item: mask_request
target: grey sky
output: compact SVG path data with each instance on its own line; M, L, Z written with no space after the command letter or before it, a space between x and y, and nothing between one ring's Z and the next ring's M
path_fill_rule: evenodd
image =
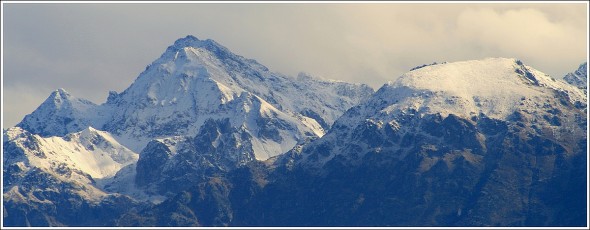
M109 90L121 91L130 85L140 72L178 38L191 34L201 39L212 38L237 54L256 60L277 72L294 75L301 71L326 78L365 83L377 88L414 67L426 63L475 59L490 57L514 57L546 73L558 78L576 69L579 64L587 60L587 3L570 4L401 4L397 3L351 4L168 4L129 4L28 4L2 3L3 43L3 126L12 127L44 101L54 89L64 88L75 96L88 99L98 104L105 102Z

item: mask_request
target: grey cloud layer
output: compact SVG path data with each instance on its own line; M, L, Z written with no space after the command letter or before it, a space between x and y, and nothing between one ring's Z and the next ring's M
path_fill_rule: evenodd
M515 57L557 78L576 68L587 56L587 4L379 4L4 4L3 119L5 128L12 126L33 110L56 88L64 88L76 96L87 98L97 103L103 103L109 90L120 91L127 87L148 64L155 59L176 39L191 34L203 39L208 38L214 39L240 55L255 59L275 71L293 75L301 70L327 78L366 83L376 88L418 65L426 63L497 57Z

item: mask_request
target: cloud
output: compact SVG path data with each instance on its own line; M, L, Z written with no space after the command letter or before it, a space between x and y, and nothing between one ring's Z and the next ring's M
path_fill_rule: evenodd
M546 14L538 10L529 8L524 9L500 11L489 9L464 10L457 19L457 35L461 41L471 47L477 47L476 51L485 56L491 55L521 58L528 64L555 75L558 71L552 70L564 65L572 65L585 59L587 47L586 41L587 31L573 25L550 21Z
M103 103L109 90L121 91L131 84L141 71L178 38L191 34L203 39L211 38L226 46L237 54L257 60L274 71L294 75L302 71L327 78L364 83L377 87L396 78L413 67L435 61L455 61L499 56L520 58L527 64L556 77L576 69L579 64L587 60L587 4L388 4L384 3L330 4L193 4L186 3L168 4L30 4L3 3L4 49L3 65L4 125L11 126L35 108L55 89L64 88L74 95L99 103ZM19 104L19 96L27 92L28 99Z

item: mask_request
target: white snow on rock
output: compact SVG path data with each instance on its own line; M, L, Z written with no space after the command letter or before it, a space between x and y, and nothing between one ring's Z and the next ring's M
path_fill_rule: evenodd
M303 73L295 77L273 72L256 61L239 56L212 40L200 40L190 35L176 41L161 56L147 67L127 89L120 93L110 92L106 103L98 105L86 100L75 97L63 89L56 90L35 111L28 115L16 127L6 131L4 140L22 150L24 154L16 158L17 149L13 157L4 158L5 165L14 165L27 170L38 168L63 180L86 184L95 189L126 194L141 199L159 200L145 194L133 186L133 181L138 154L153 139L190 138L197 134L207 119L221 120L229 118L231 125L249 134L256 160L265 160L288 151L298 143L322 136L335 120L349 108L368 98L375 90L365 85L319 79Z
M586 93L587 93L588 83L588 78L587 74L588 70L587 62L585 62L580 65L576 71L566 74L563 79L570 84L571 84L581 89Z
M380 131L383 124L389 124L397 132L404 133L413 127L400 127L400 119L410 116L440 115L443 119L451 114L469 121L474 117L484 115L490 118L507 121L513 113L518 113L540 126L553 131L556 139L563 138L559 133L582 132L574 124L574 120L579 119L579 113L572 110L584 111L587 106L586 96L582 90L563 81L555 79L537 70L523 64L520 60L505 58L487 58L487 59L428 65L422 66L400 76L396 81L385 84L366 102L352 108L336 121L333 129L321 138L305 147L311 149L318 149L326 156L318 157L314 154L304 154L299 162L311 167L319 168L340 153L348 151L340 148L352 142L360 149L355 152L363 153L371 151L378 152L382 149L368 149L366 143L353 139L358 128L361 132L371 126ZM553 124L548 119L554 116L551 111L558 111L560 118L565 125ZM396 153L398 146L392 146L388 151ZM356 156L357 160L363 156Z
M384 85L362 108L364 114L374 113L378 109L376 117L389 117L395 114L416 112L422 114L431 114L440 113L443 117L452 114L467 118L478 115L482 113L491 118L504 119L518 109L539 110L539 104L547 100L555 100L555 93L561 93L566 95L572 104L578 103L586 104L586 98L582 91L560 80L555 79L514 59L504 58L487 58L489 59L456 62L426 66L404 74L395 81Z
M121 93L111 92L105 104L97 105L85 100L76 98L61 89L52 94L43 105L17 125L31 132L45 137L54 136L63 136L90 126L107 131L120 143L135 152L140 152L150 140L175 136L191 136L196 134L205 120L229 118L235 127L240 127L245 122L244 117L257 116L263 118L270 118L266 108L273 108L272 117L290 124L293 129L280 131L283 141L262 140L254 134L257 159L262 160L281 154L309 136L322 136L327 128L346 110L369 96L373 91L369 86L317 79L302 73L296 78L272 72L257 62L232 53L226 48L211 40L200 40L190 35L178 40L142 72L132 85ZM238 103L244 102L243 93L252 94L262 106L259 112L253 113ZM258 129L251 122L247 128Z
M68 134L64 137L42 137L38 135L32 134L18 127L14 127L7 130L5 134L7 141L13 142L23 151L24 155L19 159L13 159L12 162L3 162L6 163L18 164L27 169L35 167L43 170L60 178L67 180L80 180L89 183L90 181L86 174L92 177L92 179L97 179L114 176L116 172L126 165L136 162L138 158L138 154L119 144L112 136L105 132L89 127L80 132ZM69 169L75 171L70 176L61 172Z

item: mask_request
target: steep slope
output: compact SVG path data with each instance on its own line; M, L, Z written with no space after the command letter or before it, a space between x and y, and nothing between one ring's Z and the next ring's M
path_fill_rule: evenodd
M4 222L5 226L47 226L76 225L92 223L98 226L107 224L107 222L101 223L75 213L92 210L102 214L104 218L112 218L139 204L127 197L107 194L96 185L95 180L114 176L119 169L137 160L138 155L117 143L108 133L96 130L90 127L80 132L68 134L64 137L50 137L44 138L17 127L6 130L3 140L3 176Z
M194 214L200 220L205 218L198 214L210 207L225 207L213 213L214 217L225 219L235 226L584 226L586 222L587 168L586 100L580 90L565 83L553 79L514 59L493 58L489 59L424 66L401 76L397 81L384 86L366 102L349 110L336 122L328 133L319 139L295 148L275 161L271 171L257 176L235 175L252 169L252 165L234 171L227 177L217 181L216 187L229 190L210 190L208 197L215 197L216 202L194 199L204 193L202 189L192 188L183 193L188 199L177 198L156 206L154 210L168 210L172 206ZM175 212L174 220L182 220L183 214ZM160 219L160 224L166 223L167 218Z
M178 40L142 73L131 86L121 93L111 92L106 104L98 105L72 96L63 90L57 90L36 110L15 127L5 131L3 140L4 222L6 226L229 226L585 226L587 215L587 104L585 92L574 86L552 78L514 59L499 58L419 66L373 93L367 86L315 79L303 73L295 78L274 73L256 62L234 54L215 42L189 36ZM149 200L154 203L143 203L136 200Z
M168 47L165 53L142 73L135 83L121 94L122 97L139 98L145 97L146 90L150 92L149 98L156 99L163 103L170 103L174 98L177 91L190 89L191 78L203 77L222 86L210 86L216 91L208 95L223 104L242 92L246 91L258 96L278 109L287 113L305 113L316 114L319 123L325 123L329 125L346 110L369 96L374 91L369 87L364 85L333 81L325 81L302 74L295 78L272 72L262 65L253 60L242 57L232 53L226 48L212 40L200 40L191 35L176 41L172 46ZM156 83L166 78L166 76L174 76L178 78L171 82L162 84ZM169 95L156 92L159 90ZM210 100L199 100L202 102Z
M16 128L7 131L4 154L5 189L4 196L11 201L10 222L17 225L74 225L91 222L86 219L67 218L60 212L85 210L80 206L71 210L65 200L70 194L79 203L100 207L104 200L119 197L132 201L127 195L137 200L147 200L157 203L166 198L160 195L170 195L202 181L215 174L224 174L251 161L265 160L288 151L296 144L320 137L336 118L353 105L367 98L374 91L365 85L315 79L302 73L296 78L272 72L255 61L233 54L226 48L211 40L199 40L191 35L178 40L142 72L132 85L121 93L110 92L106 103L99 105L73 96L61 88L53 92L46 101L19 123ZM42 202L53 204L39 207L37 197L30 195L30 191L63 189L43 197ZM51 181L38 185L20 183L29 179ZM19 215L40 220L18 219ZM99 226L106 223L91 223ZM125 209L138 206L134 204Z
M588 79L587 74L587 62L585 62L581 64L577 70L564 76L564 80L569 83L581 89L585 92L587 92L587 84Z
M348 110L321 139L298 146L288 153L275 158L270 168L252 163L189 188L166 201L142 212L132 212L119 219L119 224L167 226L171 223L180 225L247 226L559 226L585 226L587 218L587 122L586 102L583 92L567 83L556 80L514 59L493 58L481 60L438 64L414 69L393 82L385 85L367 101Z
M53 136L63 136L69 133L77 132L90 126L97 127L101 127L104 120L108 115L103 112L99 106L87 100L74 97L69 93L63 89L58 89L53 92L37 109L27 116L16 126L24 129L34 134L38 134L44 137Z
M309 219L323 224L330 219L346 219L354 215L358 221L348 223L356 226L366 224L416 226L579 226L585 223L586 182L587 140L586 101L583 93L576 88L552 78L514 59L493 58L489 59L433 65L417 69L403 75L395 82L385 85L366 102L351 109L340 118L324 137L284 156L292 161L296 169L306 171L306 177L320 177L313 182L302 182L306 188L322 187L319 197L336 197L320 203L331 210L366 210L362 212L328 212L327 217ZM363 202L355 204L361 196ZM344 195L338 191L350 191ZM284 159L276 162L290 162Z
M89 127L79 132L69 134L63 137L49 137L45 138L31 133L18 127L14 127L7 130L4 142L5 144L5 154L3 161L8 167L17 166L22 170L28 170L32 168L38 168L52 174L61 175L66 171L74 170L72 174L70 171L64 179L79 180L83 178L90 179L85 183L90 183L92 179L87 178L90 177L97 179L114 176L117 171L123 167L138 160L138 154L133 152L121 145L111 136L106 132Z
M295 119L284 114L255 96L244 92L240 97L230 103L240 105L234 107L240 111L231 110L227 113L241 115L241 117L232 116L206 120L195 136L173 137L151 141L141 153L137 166L136 182L139 186L150 187L162 194L170 192L178 192L191 186L216 173L225 173L256 159L267 159L273 155L259 155L275 152L287 152L301 139L295 131L303 128ZM306 132L307 138L313 138L315 134Z
M554 141L568 143L572 134L577 139L584 137L584 129L579 124L584 121L584 113L587 103L584 94L579 90L564 82L558 81L514 59L492 58L483 60L459 62L427 66L404 74L397 81L386 84L365 103L351 109L336 122L332 131L321 140L312 144L309 148L320 146L325 142L332 146L348 148L344 147L348 140L362 139L362 131L374 136L389 135L386 131L396 135L403 139L404 134L416 135L422 132L421 127L402 124L407 120L425 120L432 119L443 120L452 115L454 119L465 120L469 123L475 123L480 117L506 122L522 120L536 133L544 136L549 134ZM370 140L376 145L360 146L362 152L375 151L382 147L378 140ZM390 139L385 141L393 148L406 146L401 139L396 142ZM319 160L301 161L307 163L328 161L336 155L329 155ZM579 150L579 147L572 147L571 151ZM347 139L343 139L341 135L347 135ZM334 148L334 153L341 152ZM371 139L375 137L366 136Z
M227 69L222 67L221 60L208 50L201 47L201 42L209 44L205 41L194 40L191 47L170 47L164 55L150 66L129 88L119 95L112 95L106 105L124 109L114 109L113 120L104 127L116 134L133 138L137 138L140 142L146 142L154 138L164 138L170 136L186 135L191 136L195 135L205 120L213 118L218 119L228 118L234 127L239 127L243 125L254 132L259 130L261 124L248 121L248 119L276 119L292 128L286 131L284 127L272 127L277 130L288 132L273 140L260 135L253 135L255 141L272 145L281 145L288 143L292 146L299 140L309 136L323 135L323 131L317 122L303 123L304 118L277 109L259 97L242 88L229 76ZM255 149L256 155L261 160L274 156L288 150L267 147ZM188 45L178 41L175 45Z
M254 96L264 104L271 105L281 119L290 126L295 127L296 138L286 141L291 144L304 139L308 132L315 136L321 136L337 117L349 108L368 97L374 91L365 85L315 79L304 74L295 78L272 72L255 61L234 54L224 47L212 40L199 40L191 35L178 40L163 53L161 57L148 66L130 87L121 93L111 92L106 103L98 106L82 99L78 99L61 90L54 92L43 105L17 125L33 133L45 136L62 136L68 133L79 131L89 126L110 132L122 144L134 151L139 152L153 139L175 136L195 136L206 119L230 118L232 125L239 127L246 112L235 113L239 103L229 103L246 93ZM275 147L265 148L254 149L260 160L280 154ZM282 141L276 142L261 140L254 136L258 142L273 145L284 145Z
M366 86L346 83L322 81L302 76L298 79L271 72L265 67L252 60L236 55L212 40L200 40L191 36L176 41L160 58L150 65L146 69L129 88L120 94L112 93L106 104L116 108L112 120L104 128L116 134L140 138L144 143L154 138L161 138L173 135L195 135L205 120L229 117L233 126L240 127L244 111L236 111L235 106L242 106L231 102L242 97L243 93L249 93L265 104L271 105L283 117L296 117L296 121L284 120L294 126L305 125L297 132L302 133L309 132L319 136L323 135L324 131L333 121L347 109L370 95L373 91ZM257 156L267 155L274 156L282 152L271 152L258 153Z

